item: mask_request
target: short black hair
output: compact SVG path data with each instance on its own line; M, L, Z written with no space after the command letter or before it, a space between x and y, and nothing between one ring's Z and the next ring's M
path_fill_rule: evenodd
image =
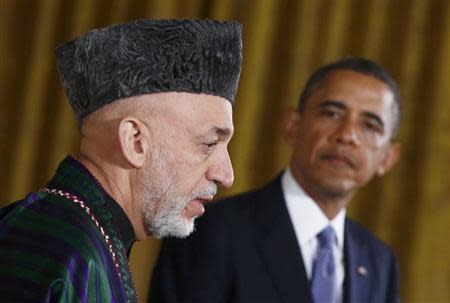
M310 76L304 87L299 99L298 110L302 113L308 99L329 73L338 70L349 70L371 76L383 82L388 85L394 96L395 105L394 114L395 121L394 122L394 126L392 134L392 139L396 136L399 128L402 114L402 100L398 86L391 76L383 67L371 60L363 58L353 57L347 57L320 67Z

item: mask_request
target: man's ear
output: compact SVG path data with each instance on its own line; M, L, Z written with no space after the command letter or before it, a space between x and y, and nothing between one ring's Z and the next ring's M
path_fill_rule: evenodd
M283 135L285 142L292 146L295 144L295 141L298 136L299 126L300 118L301 120L300 114L297 109L290 107L284 116L283 127Z
M147 157L148 147L148 139L146 136L145 125L140 121L133 117L127 117L122 119L119 125L118 134L120 147L124 158L128 161L130 165L136 168L141 168L144 164Z
M396 142L392 142L387 149L382 162L377 171L376 174L380 177L382 176L391 170L398 161L400 157L400 143Z

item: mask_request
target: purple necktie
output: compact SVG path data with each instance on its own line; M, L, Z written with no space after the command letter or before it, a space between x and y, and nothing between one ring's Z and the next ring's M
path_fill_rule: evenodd
M313 266L311 285L311 290L314 303L334 303L336 300L336 281L335 266L333 256L333 244L335 240L335 234L332 227L328 226L317 235L318 243L318 248L316 257Z

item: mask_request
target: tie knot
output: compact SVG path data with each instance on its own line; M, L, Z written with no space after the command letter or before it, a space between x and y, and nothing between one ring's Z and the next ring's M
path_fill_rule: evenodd
M333 243L335 239L335 234L333 229L332 226L328 225L327 227L320 232L317 236L318 242L319 242L319 246L323 248L328 248L332 247Z

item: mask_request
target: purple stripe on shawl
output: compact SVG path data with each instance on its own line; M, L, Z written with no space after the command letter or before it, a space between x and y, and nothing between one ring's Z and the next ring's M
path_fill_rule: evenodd
M14 249L25 253L32 252L37 256L47 258L53 261L57 264L67 269L73 286L79 298L82 299L86 296L85 292L88 274L89 274L88 264L79 251L69 245L65 242L50 236L43 234L30 233L29 231L14 228L10 231L15 235L1 242L6 247L13 247Z
M118 285L121 287L110 287L113 294L119 298L126 298L125 290L119 277L109 249L106 245L105 241L98 228L93 223L88 215L78 205L72 204L73 202L68 199L64 207L52 207L46 212L64 222L68 223L77 228L87 235L91 241L101 260L101 266L103 266L110 282L109 285ZM72 213L68 216L68 210L72 211L73 208L82 213L81 215L75 215Z
M79 229L91 239L91 241L99 255L103 266L109 278L110 282L113 282L113 285L120 285L119 289L116 287L111 290L118 297L126 297L125 291L120 278L117 273L116 268L109 250L102 235L101 235L99 230L80 206L76 205L71 201L67 199L67 204L62 205L57 202L51 203L39 203L40 207L36 210L34 207L30 208L38 212L43 211L48 215L52 216Z
M1 241L4 247L13 247L18 250L26 253L28 251L38 252L40 256L48 258L66 267L69 272L71 282L81 302L87 302L86 293L89 274L88 264L77 248L72 246L66 242L53 236L26 230L11 228L7 231L15 236L9 237ZM110 285L112 296L124 297L124 291L120 279L116 274L115 267L111 259L110 254L106 249L93 230L88 231L95 236L93 240L91 236L92 243L99 255L101 264L97 265L105 267L106 275L108 279L107 283Z

